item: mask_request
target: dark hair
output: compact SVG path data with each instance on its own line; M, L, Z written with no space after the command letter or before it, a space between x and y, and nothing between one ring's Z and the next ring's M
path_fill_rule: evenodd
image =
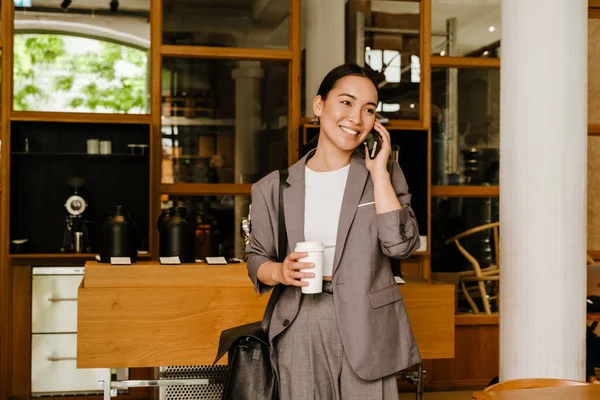
M324 100L326 99L329 93L335 86L339 80L347 76L362 76L367 78L371 81L378 92L378 85L372 73L365 68L353 63L346 63L332 69L325 77L321 83L317 93Z

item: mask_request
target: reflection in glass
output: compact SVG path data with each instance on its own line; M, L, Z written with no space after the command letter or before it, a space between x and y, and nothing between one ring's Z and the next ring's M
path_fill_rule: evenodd
M84 1L71 2L66 12L60 9L61 2L33 1L31 7L15 7L14 68L14 109L26 111L80 112L141 114L149 112L149 65L148 61L150 32L149 15L150 0L120 0L117 12L112 12L108 3Z
M287 167L287 113L288 68L287 63L199 59L187 59L165 58L163 62L162 121L162 146L163 150L162 183L253 183L273 170Z
M446 56L495 57L500 57L500 41L502 29L501 16L501 0L472 1L456 0L432 0L432 36L431 40L432 54Z
M462 255L453 243L446 244L446 241L461 233L473 228L493 222L499 222L499 198L432 198L431 205L431 229L432 233L431 242L431 267L433 273L456 273L473 270L471 263ZM461 240L461 244L479 263L482 269L494 264L496 255L494 244L493 231L489 229L468 236ZM463 308L467 312L470 308L466 300L459 299L459 308Z
M458 251L454 245L446 245L445 242L456 235L469 229L493 222L499 221L499 198L432 198L432 271L439 272L454 272L469 269L470 264ZM489 265L494 260L493 249L490 243L492 233L489 231L473 234L469 239L464 241L465 247L480 263L482 268Z
M242 218L247 217L249 212L250 196L176 196L162 195L161 209L166 209L170 207L186 207L188 220L195 228L195 253L196 259L203 259L210 257L222 256L228 258L243 258L243 240L240 234L240 223Z
M404 1L359 1L349 0L346 9L346 53L348 62L354 62L365 66L373 71L379 84L380 92L380 99L377 110L380 116L390 119L419 119L420 90L420 2Z
M431 93L432 109L432 184L437 185L498 185L499 159L500 80L500 71L496 69L433 69L432 74L432 89Z
M163 20L162 24L163 32L163 44L174 45L195 45L202 46L287 49L289 41L289 0L250 1L246 0L163 0Z

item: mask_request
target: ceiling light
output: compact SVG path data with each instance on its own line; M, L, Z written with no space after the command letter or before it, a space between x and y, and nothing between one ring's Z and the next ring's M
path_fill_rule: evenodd
M494 32L495 31L495 27L493 26L491 26L487 29L489 29L489 32Z
M371 51L371 49L368 45L365 49L367 52Z
M411 109L414 109L415 108L415 104L413 103L411 103L410 106Z
M486 56L489 54L489 50L488 52L487 50L483 52L483 55Z
M63 11L67 11L68 8L72 2L72 0L63 0L60 5L60 7Z
M445 55L445 51L442 50L440 53L440 56L444 56Z

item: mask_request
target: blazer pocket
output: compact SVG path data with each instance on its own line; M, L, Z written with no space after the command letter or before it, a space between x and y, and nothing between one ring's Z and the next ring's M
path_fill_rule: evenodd
M375 210L375 202L365 202L367 203L359 204L357 207L357 213L365 212L371 210Z
M369 296L372 308L379 308L386 305L397 301L403 298L398 287L394 282L394 285L379 290L371 293L370 292Z

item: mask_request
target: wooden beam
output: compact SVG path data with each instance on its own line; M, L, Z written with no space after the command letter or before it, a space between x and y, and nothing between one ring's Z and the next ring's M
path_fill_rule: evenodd
M469 57L461 57L439 56L431 56L431 67L434 68L500 68L501 60L497 58Z
M228 195L233 196L237 195L248 196L251 194L251 184L215 184L193 183L179 183L175 184L160 184L160 193L165 194L174 195L197 196L202 196L206 195L217 196Z
M11 369L10 365L11 337L10 321L11 321L10 295L11 277L8 259L10 239L10 160L11 150L10 113L12 109L13 93L13 49L14 9L12 1L2 1L1 6L1 36L3 40L1 67L0 124L1 128L0 137L2 139L0 180L3 189L0 195L0 400L8 400L10 396Z
M11 111L9 120L14 121L56 122L99 123L105 124L107 123L130 124L151 124L151 116L148 114L115 114L93 113L54 112L20 111Z
M421 43L421 71L420 94L420 103L421 105L420 120L424 129L429 129L431 122L431 66L430 62L431 54L431 0L423 0L420 5Z
M596 136L600 135L600 124L588 124L588 136Z
M292 58L289 64L288 71L289 92L288 99L288 165L291 165L297 161L299 157L298 150L298 139L300 123L301 97L301 44L300 40L301 36L301 0L290 0L290 13L289 36L290 50L292 54Z
M151 127L150 148L151 159L150 164L151 171L150 178L150 211L151 215L149 221L155 221L160 213L161 202L159 189L162 177L162 143L161 122L162 106L161 108L162 84L162 58L160 53L162 40L162 0L151 0L151 25L150 68L151 89L150 98ZM158 235L153 233L155 229L150 229L150 251L154 259L158 259L158 248L159 246Z
M460 185L452 186L431 186L431 196L434 197L499 197L499 186L458 186Z
M272 61L288 61L293 59L292 50L241 48L218 47L202 46L165 45L160 45L160 54L164 57L197 58L224 59L249 60ZM293 22L289 28L293 28Z
M11 354L9 358L11 359L11 381L10 392L11 398L29 398L31 394L31 352L32 298L31 266L24 266L11 269L12 280L11 286L13 289L11 295Z

